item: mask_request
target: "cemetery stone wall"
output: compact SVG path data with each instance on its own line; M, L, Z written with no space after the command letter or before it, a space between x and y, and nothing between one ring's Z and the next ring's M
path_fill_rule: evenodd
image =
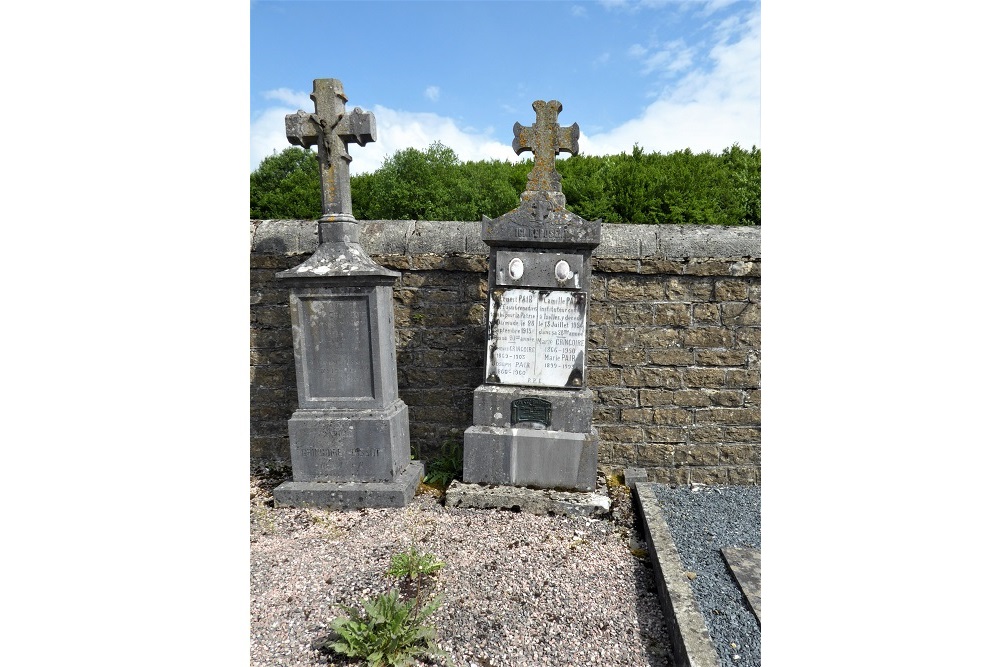
M647 468L651 482L759 485L761 452L760 395L760 228L603 224L601 245L594 251L588 331L587 385L595 392L594 424L599 432L599 467L612 474L632 466ZM431 460L446 442L462 443L463 431L473 423L472 392L484 381L488 248L481 240L480 222L362 221L361 244L376 262L403 274L394 288L399 394L409 409L411 446L417 459ZM288 421L298 405L287 290L273 275L299 264L316 250L318 239L316 221L251 220L250 287L251 353L251 459L289 462Z

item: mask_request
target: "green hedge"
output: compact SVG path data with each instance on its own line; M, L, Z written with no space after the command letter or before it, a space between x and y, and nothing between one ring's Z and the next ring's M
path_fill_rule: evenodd
M610 156L575 156L556 161L569 210L587 219L602 219L607 223L760 225L760 150L754 147L747 151L735 145L719 154L707 152L696 154L688 149L667 154L647 153L635 146L631 152ZM358 219L478 221L483 216L496 217L516 208L533 162L510 163L498 160L461 162L453 150L436 142L425 150L410 148L396 152L375 172L351 177L353 212ZM251 175L251 219L315 219L321 215L317 154L294 146L265 159Z

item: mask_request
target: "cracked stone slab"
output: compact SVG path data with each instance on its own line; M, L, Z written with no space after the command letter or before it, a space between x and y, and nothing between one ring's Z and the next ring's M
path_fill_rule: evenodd
M540 515L560 515L596 518L606 515L610 510L610 499L607 493L606 485L600 478L596 492L560 491L501 485L484 485L454 481L449 485L445 495L445 505L449 507L465 507L483 509L504 509L524 512Z
M730 571L738 584L759 623L761 619L761 592L760 569L760 550L755 548L730 548L720 549Z

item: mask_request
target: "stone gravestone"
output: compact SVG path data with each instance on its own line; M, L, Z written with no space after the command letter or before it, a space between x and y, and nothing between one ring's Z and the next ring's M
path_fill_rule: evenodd
M392 287L400 274L376 264L360 246L358 224L353 215L350 194L348 142L363 146L375 140L375 116L356 108L350 115L345 110L346 97L339 79L316 79L312 96L317 111L311 115L302 111L286 116L286 133L290 143L306 147L318 145L322 194L322 216L319 220L319 245L315 253L300 265L276 275L290 286L290 305L299 407L289 421L289 436L294 479L278 486L273 493L277 506L366 507L401 507L411 500L424 471L421 462L410 462L408 408L398 396Z
M555 170L556 155L561 152L578 153L579 126L559 127L557 117L563 106L557 101L538 101L533 103L537 121L529 127L514 124L514 152L533 151L535 160L518 208L496 219L482 219L482 239L489 247L489 298L485 383L474 391L474 425L465 431L463 477L465 483L515 486L558 491L595 491L598 436L592 425L594 397L586 382L587 314L591 274L590 252L600 243L601 221L587 221L566 210L560 175Z

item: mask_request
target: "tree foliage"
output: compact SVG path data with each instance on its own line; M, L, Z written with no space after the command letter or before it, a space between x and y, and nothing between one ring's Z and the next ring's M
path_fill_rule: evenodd
M322 211L318 155L312 151L291 146L283 151L264 158L258 167L250 176L250 219L318 219Z
M688 149L667 154L647 153L636 145L631 152L610 156L576 156L556 161L569 210L587 219L602 219L608 223L760 225L760 150L754 146L748 151L735 144L721 153L694 153ZM499 160L461 162L453 150L436 141L424 151L411 148L395 152L376 172L351 177L354 214L358 219L417 220L479 220L483 215L494 218L515 208L533 162L510 163ZM266 159L251 176L251 218L317 218L320 214L318 166L314 152L291 148Z

